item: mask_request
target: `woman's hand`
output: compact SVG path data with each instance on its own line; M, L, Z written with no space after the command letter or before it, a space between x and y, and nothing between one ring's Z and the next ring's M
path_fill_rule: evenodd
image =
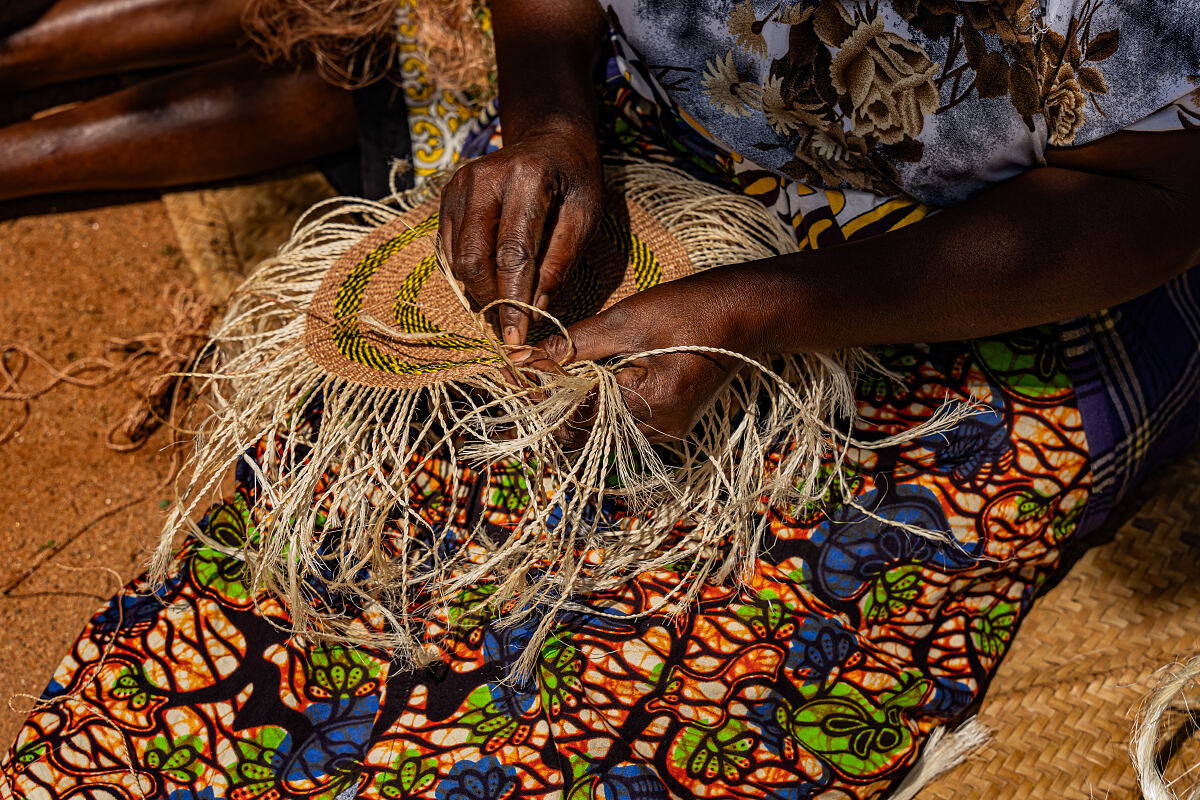
M680 346L704 346L744 353L746 346L745 317L737 311L744 297L736 281L724 285L712 275L699 275L663 284L624 299L607 310L569 327L574 352L560 334L544 342L545 351L556 362L617 360L637 353ZM639 358L620 370L617 377L628 407L651 442L665 442L685 437L743 361L720 353L678 352ZM591 412L584 408L576 424L564 432L567 446L578 446L585 437Z
M498 299L512 299L545 309L597 225L602 197L602 174L596 134L596 100L593 75L606 48L608 25L596 0L507 0L490 4L495 36L504 149L463 166L447 187L442 197L440 232L454 275L465 283L472 299L484 306ZM531 313L517 306L500 305L501 334L508 345L521 344L527 332Z
M565 121L545 124L544 129L462 167L443 191L439 232L454 276L461 280L472 299L482 307L498 299L512 299L545 309L597 226L602 200L602 170L594 128L590 123ZM512 346L523 342L529 326L530 312L516 305L500 305L499 315L504 341Z

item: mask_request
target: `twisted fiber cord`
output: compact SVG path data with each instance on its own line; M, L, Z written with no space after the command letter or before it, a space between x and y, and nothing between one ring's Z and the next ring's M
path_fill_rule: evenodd
M19 416L0 433L0 444L6 443L20 431L29 418L33 401L64 384L87 388L97 388L119 380L125 381L140 399L108 433L105 444L114 451L125 452L137 449L164 420L161 415L176 390L172 375L195 361L205 346L209 329L216 311L208 299L190 290L172 287L166 290L164 298L171 308L172 322L168 330L148 333L129 338L108 338L105 349L118 357L92 357L79 359L60 369L27 345L17 342L0 342L0 401L16 402L21 410ZM30 387L21 384L27 368L32 364L48 375L41 385Z
M850 372L866 360L861 353L780 356L778 365L729 353L747 366L693 434L670 448L677 461L669 466L650 446L638 421L629 412L613 365L571 362L558 374L525 372L534 385L516 386L499 369L412 390L379 389L330 374L308 356L303 338L312 298L333 264L370 232L420 206L437 188L428 184L387 204L346 198L314 207L278 258L262 264L233 299L216 339L220 356L214 370L196 376L212 393L214 416L207 422L149 573L160 581L171 565L175 533L204 534L189 520L225 470L239 461L256 472L264 500L256 525L259 538L234 551L218 542L204 542L246 561L252 584L281 598L292 611L293 632L346 643L393 647L399 660L424 661L426 644L408 633L421 619L436 624L446 603L463 589L486 580L498 581L497 592L479 606L494 604L506 627L538 616L534 642L545 640L558 613L575 607L579 595L625 584L631 575L677 563L686 573L675 594L649 613L680 613L707 581L740 577L757 556L765 517L751 513L764 502L792 504L832 490L851 449L889 445L853 441L837 414L854 414ZM795 242L756 200L733 197L670 168L629 160L611 164L613 185L661 220L701 268L794 250ZM438 538L411 509L419 470L440 451L454 464L509 464L534 491L504 543L491 543L482 527L464 533L484 551L478 564L425 545L408 529ZM598 416L582 451L566 454L553 436L591 396ZM370 631L321 606L305 576L315 579L382 622ZM629 531L607 531L588 508L618 494L636 516ZM312 440L297 428L297 397L322 396L326 423ZM975 409L964 403L901 439L947 430ZM766 461L767 448L782 434L795 444L780 460ZM515 680L530 670L540 647L532 643L512 672ZM321 553L322 530L340 530L338 553ZM281 444L258 459L245 459L246 449L263 440ZM388 337L389 325L363 320L373 337ZM447 518L457 517L457 492L451 490ZM585 563L584 552L604 552L603 562ZM824 470L821 453L834 455L834 470ZM678 532L675 520L695 520L686 532ZM400 515L398 531L387 527L393 512ZM495 342L489 349L504 358L507 350ZM762 390L772 399L765 407L757 402ZM751 417L739 417L737 409L755 409ZM913 531L944 540L943 532Z
M395 24L396 0L251 0L243 14L242 22L245 33L259 48L260 56L269 63L281 62L300 63L310 60L326 81L347 89L360 88L389 73L393 68L397 46Z
M267 62L313 63L325 80L347 89L358 89L382 78L396 79L401 69L399 51L398 4L410 13L414 31L404 31L404 38L414 40L439 88L454 91L491 92L494 55L488 13L482 0L341 0L251 0L243 15L243 29Z
M108 339L108 349L125 354L121 360L85 357L60 370L23 343L0 344L0 399L18 404L21 415L0 434L0 445L14 437L29 419L32 401L65 384L93 389L123 379L140 398L108 432L104 441L113 452L130 452L141 447L158 427L165 424L175 435L171 444L171 460L165 477L153 486L105 510L40 552L26 567L15 572L0 589L0 595L9 596L43 565L100 522L137 505L170 487L183 464L182 436L189 434L180 425L191 409L184 403L189 391L182 375L202 358L215 309L207 299L187 289L169 288L165 295L171 304L173 321L169 330L123 339ZM41 385L27 388L20 383L26 368L31 362L49 375Z
M1130 753L1145 800L1197 800L1200 796L1200 779L1193 778L1192 789L1185 795L1175 793L1174 785L1200 769L1200 762L1169 782L1165 778L1158 751L1164 716L1170 711L1183 711L1195 717L1186 693L1200 678L1200 655L1197 655L1168 674L1145 702L1135 721L1130 747Z

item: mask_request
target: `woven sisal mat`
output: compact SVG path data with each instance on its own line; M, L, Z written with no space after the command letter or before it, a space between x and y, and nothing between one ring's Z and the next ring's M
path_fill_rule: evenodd
M936 782L920 796L932 800L968 800L974 798L1137 798L1135 778L1127 753L1133 709L1151 691L1161 667L1200 651L1200 489L1200 453L1170 466L1125 505L1128 521L1092 537L1100 542L1081 557L1065 578L1038 603L1023 625L980 710L980 719L995 731L993 741L969 761ZM162 199L178 235L183 254L204 290L221 303L255 263L273 253L286 239L295 220L311 205L334 194L319 172L304 172L192 191L165 193ZM1174 760L1186 766L1200 763L1200 739L1180 714Z
M270 255L289 238L292 227L303 212L317 202L334 196L335 192L323 175L310 168L241 181L207 185L202 189L163 192L162 201L179 239L182 255L197 277L198 287L221 305L250 268Z

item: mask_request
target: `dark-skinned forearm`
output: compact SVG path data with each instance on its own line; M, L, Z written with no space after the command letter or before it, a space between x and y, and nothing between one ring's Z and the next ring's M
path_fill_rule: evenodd
M721 281L742 322L736 337L747 352L798 351L878 344L966 339L1073 317L1126 301L1160 285L1200 260L1200 236L1194 201L1140 180L1064 169L1044 168L1024 173L959 206L897 231L858 242L725 268L700 279Z
M603 51L608 26L595 0L495 0L491 4L497 56L501 120L506 141L515 142L532 133L549 132L562 123L594 130L596 123L596 102L592 76Z

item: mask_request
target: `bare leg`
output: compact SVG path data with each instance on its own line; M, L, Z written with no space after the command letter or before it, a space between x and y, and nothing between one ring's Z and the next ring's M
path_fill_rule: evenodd
M240 18L247 0L60 0L31 25L0 39L0 93L8 93L73 80L134 70L209 61L233 55L242 36Z
M0 200L68 191L147 188L229 178L295 163L353 146L357 132L351 94L328 85L312 71L299 72L261 67L251 56L246 55L174 73L44 118L0 128Z

